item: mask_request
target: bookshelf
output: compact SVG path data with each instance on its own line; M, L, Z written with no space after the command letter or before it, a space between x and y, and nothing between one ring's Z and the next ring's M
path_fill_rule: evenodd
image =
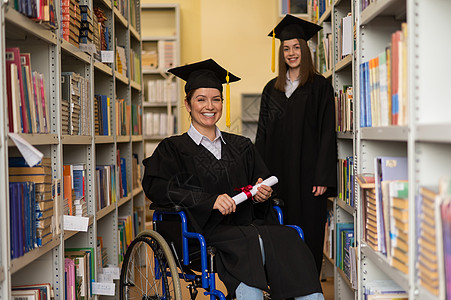
M180 103L182 103L179 81L174 76L167 72L168 69L180 65L180 11L179 4L146 4L141 4L142 24L143 77L144 79L144 94L143 111L144 125L145 157L150 156L159 142L166 137L180 132Z
M120 228L123 218L135 218L138 232L144 229L145 215L145 198L138 182L142 172L139 165L144 157L144 142L142 132L142 102L143 96L141 64L141 29L140 4L138 0L122 1L92 0L71 3L71 12L82 19L93 20L89 28L88 45L81 45L64 36L64 25L49 28L45 21L36 22L15 9L12 2L4 4L0 12L2 26L0 31L2 60L0 74L2 95L0 105L0 189L4 191L0 201L0 299L12 299L12 286L50 282L53 288L55 299L65 299L65 248L97 248L98 238L102 237L104 253L90 252L93 263L107 255L109 264L120 267L122 246ZM42 77L43 105L47 105L48 129L46 133L37 110L36 121L42 129L23 134L21 126L15 134L40 151L45 157L50 159L50 173L52 180L60 180L61 196L52 201L53 210L59 215L60 233L50 233L50 240L39 247L30 247L29 251L12 259L10 248L14 246L15 239L10 231L16 215L9 211L12 207L9 177L8 158L22 155L12 138L8 136L10 123L20 122L22 114L11 119L8 113L8 86L7 71L12 72L6 60L7 48L19 48L20 53L31 53L31 71L36 71ZM64 180L67 165L82 165L85 207L81 209L86 217L88 231L64 230L64 188L73 187ZM109 202L100 208L98 195L103 186L98 184L99 173L95 169L100 166L110 166L111 181L108 181ZM60 13L65 8L55 2L55 22L61 25ZM93 264L91 281L97 281L102 266ZM102 32L97 38L92 29L94 20L102 24ZM70 81L74 85L66 95L64 74L70 74ZM95 98L103 94L105 101L105 110L100 111ZM89 12L82 16L82 4L87 5ZM71 103L68 110L65 102L76 99L80 102ZM32 88L37 96L41 90L39 86ZM78 28L71 31L78 40ZM93 299L99 299L101 295L92 295ZM123 194L124 186L129 193ZM99 127L106 130L99 133ZM103 123L99 120L101 112Z
M353 35L348 33L354 22L354 2L347 0L338 0L319 3L314 12L313 22L323 26L323 30L318 34L317 38L310 41L310 45L315 49L316 66L323 76L330 81L335 91L337 134L338 166L338 186L337 197L329 198L328 205L330 220L327 227L326 237L329 241L331 249L325 248L322 276L327 278L331 273L334 278L334 289L335 299L354 299L358 296L356 291L357 279L350 275L351 271L345 271L345 267L340 265L340 261L344 261L345 251L351 252L352 248L343 249L342 245L345 241L337 232L339 227L347 223L353 224L347 230L356 236L356 221L357 215L353 198L352 178L355 153L355 125L353 113L354 93L354 71L356 54L353 43ZM338 258L337 252L341 253L342 260ZM345 30L345 21L349 22ZM328 254L332 252L333 258Z
M434 267L431 261L429 278L436 278L433 289L421 283L422 271L419 265L424 255L419 245L424 238L422 229L424 216L422 188L426 186L439 186L439 181L443 176L449 178L451 162L449 154L451 149L450 128L451 118L445 111L450 108L449 98L446 87L447 77L446 71L451 65L446 58L445 49L450 45L449 41L440 38L451 24L445 12L451 10L451 4L439 1L425 2L410 0L402 1L378 0L373 2L365 1L355 1L357 52L354 69L354 78L356 105L355 121L356 131L354 142L357 163L355 167L357 173L375 173L374 157L379 156L398 156L407 157L408 167L408 229L407 242L408 248L407 273L402 272L391 263L392 259L373 249L363 237L365 229L363 194L360 189L356 189L356 201L359 205L357 212L357 223L359 243L359 272L358 299L364 299L363 290L374 280L392 280L405 291L410 299L444 299L446 292L445 282L443 241L440 214L440 196L434 200L435 210L434 214L435 234L433 243L436 248L429 256L435 257L438 267ZM359 66L377 56L389 46L393 49L392 34L403 29L403 22L407 23L404 29L404 60L400 67L405 72L400 75L402 85L399 99L400 106L404 104L405 121L395 125L383 126L379 124L371 126L363 126L359 119L362 108L361 99L365 99L361 92L366 88L361 84L365 78L360 71ZM434 69L432 65L441 66Z

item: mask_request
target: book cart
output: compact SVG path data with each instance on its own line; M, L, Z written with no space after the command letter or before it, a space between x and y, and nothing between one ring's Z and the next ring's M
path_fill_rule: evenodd
M2 192L0 199L0 299L12 299L12 286L51 283L54 299L64 299L70 291L67 287L68 276L65 272L65 257L69 248L90 250L86 267L91 271L84 281L88 298L99 298L92 288L102 272L102 260L108 257L108 265L119 267L127 244L123 242L121 227L124 219L132 220L135 227L126 234L131 234L144 229L145 211L145 198L138 181L142 175L139 165L144 157L141 112L142 98L140 4L138 0L122 1L95 0L91 1L71 1L67 19L63 17L65 8L58 2L51 2L50 16L54 16L54 27L45 22L33 20L14 7L14 2L4 2L0 11L2 26L0 31L2 58L0 116L0 188ZM59 181L60 192L58 197L52 197L53 215L58 221L49 239L41 240L42 246L30 245L28 251L17 257L11 257L11 248L15 245L11 236L15 220L10 199L8 158L22 156L15 143L7 134L12 131L42 153L49 160L51 182ZM31 53L31 71L36 71L42 77L42 102L46 105L47 130L41 125L45 124L36 113L36 123L40 122L40 129L27 131L21 129L21 116L12 120L8 113L10 103L7 96L8 84L5 57L7 48L19 48L21 53ZM68 209L63 191L69 188L69 194L73 194L74 182L64 180L66 166L82 166L83 204L79 211L88 219L87 231L65 230L64 218L72 208ZM65 25L94 20L83 35L80 27L70 29L70 38L64 37ZM65 95L63 74L70 74L71 84L80 84L76 89L71 87L69 96ZM110 180L100 182L98 170L102 166L108 166ZM70 105L69 116L65 101L76 98L74 90L78 91L78 102ZM103 46L96 48L96 38L102 40ZM19 127L11 130L9 125L16 121ZM93 24L100 29L93 37ZM78 44L83 38L90 46ZM95 100L99 95L103 95L104 102ZM41 87L34 87L34 92L39 91Z

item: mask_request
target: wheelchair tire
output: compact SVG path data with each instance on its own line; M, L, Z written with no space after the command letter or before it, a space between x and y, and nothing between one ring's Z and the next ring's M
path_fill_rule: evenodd
M155 300L182 300L182 293L177 266L170 248L168 244L160 234L154 231L144 231L137 236L128 247L122 266L120 278L120 300L138 299ZM155 276L158 271L161 276ZM158 270L155 269L158 262Z

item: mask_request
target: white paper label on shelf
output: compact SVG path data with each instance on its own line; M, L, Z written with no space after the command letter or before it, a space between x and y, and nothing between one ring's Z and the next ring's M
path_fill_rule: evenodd
M89 218L87 217L83 217L64 215L64 216L63 222L64 226L64 230L73 231L80 231L87 232L89 222Z
M39 163L42 159L43 157L43 153L42 153L37 149L16 133L8 133L9 136L15 144L29 166L32 167Z
M114 296L115 294L115 283L103 282L93 282L92 285L92 293L98 295Z
M120 279L120 268L114 266L110 266L106 268L103 268L103 274L107 274L112 276L112 279Z
M82 51L86 52L91 53L91 54L96 52L96 49L94 44L90 43L84 44L86 43L79 43L79 47Z
M104 63L113 63L114 61L114 52L112 51L101 51L101 61Z
M103 282L108 283L112 283L113 281L112 275L110 274L106 274L101 273L97 274L97 281L100 282L105 283Z

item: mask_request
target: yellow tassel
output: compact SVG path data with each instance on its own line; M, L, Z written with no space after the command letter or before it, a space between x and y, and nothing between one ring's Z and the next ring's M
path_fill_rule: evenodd
M229 129L231 125L230 114L230 92L229 77L229 73L227 70L226 81L226 118L226 125Z
M271 69L274 74L275 71L275 32L273 28L272 39L272 54Z

